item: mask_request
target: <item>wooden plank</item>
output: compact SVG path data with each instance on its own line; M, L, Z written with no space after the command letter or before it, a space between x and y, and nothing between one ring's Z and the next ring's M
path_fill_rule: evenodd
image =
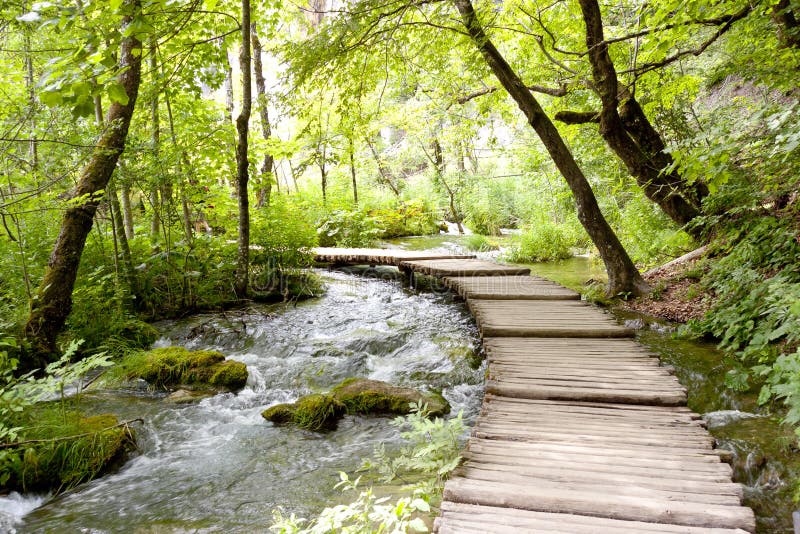
M580 389L567 387L523 386L493 381L486 381L486 391L493 394L524 399L563 400L580 400L584 401L657 405L662 406L678 406L686 403L686 395L678 392L668 392L664 393L640 391L622 391L584 388Z
M702 494L723 495L736 498L736 504L740 503L743 496L743 488L741 484L705 480L659 477L628 472L621 470L607 470L586 468L582 465L564 466L552 465L497 463L479 459L473 459L460 468L457 475L469 477L470 468L517 476L536 477L558 482L577 481L608 484L621 484L672 491L688 494Z
M508 397L496 395L490 392L484 395L484 402L487 406L502 407L528 408L529 405L532 410L547 410L556 411L607 414L628 414L632 412L642 415L657 417L667 417L671 415L684 416L693 419L701 419L700 415L693 412L685 405L673 406L661 406L641 404L611 403L563 399L535 399Z
M556 428L533 426L523 427L519 425L484 421L473 427L473 434L492 435L520 441L548 441L591 442L599 441L606 443L651 445L690 447L713 449L716 440L709 434L704 437L683 435L676 433L671 439L666 440L657 435L645 434L634 435L610 431L602 432L592 429L584 429L564 427L560 429Z
M638 496L660 500L712 504L730 506L737 506L741 504L741 498L735 495L720 493L710 488L714 484L706 484L709 488L704 491L686 491L687 488L670 488L668 484L657 485L646 481L635 480L631 477L613 476L607 473L599 475L586 471L582 477L580 471L560 476L545 476L543 472L529 471L520 466L517 471L498 470L479 465L468 465L458 469L457 475L474 481L483 481L517 485L521 487L536 486L540 491L545 489L577 491L588 493L601 493L608 492L622 496Z
M423 251L410 251L399 249L353 248L334 248L318 247L313 250L316 262L321 263L368 265L383 265L398 266L401 261L417 260L454 259L469 259L476 257L473 255L461 255L434 253Z
M436 524L440 526L451 521L459 525L472 523L489 528L494 524L522 529L517 532L541 532L545 529L564 528L571 534L578 532L633 534L637 533L726 534L742 534L747 531L739 529L722 529L627 521L579 515L540 512L510 508L501 508L444 501L441 506L443 521Z
M444 284L455 291L464 298L470 298L504 300L580 300L580 295L557 284L539 278L527 276L512 276L472 277L448 277L444 279Z
M493 262L473 259L437 259L435 260L418 260L400 261L399 266L404 269L427 275L441 277L478 276L506 276L529 275L531 270L527 268L501 265Z
M541 489L531 485L521 488L516 485L485 481L477 481L461 478L453 478L445 484L443 499L463 503L580 515L606 517L614 519L693 526L701 526L744 530L748 532L755 532L755 519L752 510L745 507L671 501L615 494L611 492L589 492L555 488Z
M609 459L605 461L601 458L589 460L573 455L559 456L558 453L521 455L517 459L498 449L492 452L472 451L465 453L469 465L503 465L521 469L524 461L528 467L540 465L532 462L546 462L544 469L555 470L580 470L587 473L608 474L618 474L622 472L630 476L649 478L657 477L666 481L702 482L710 484L733 484L730 480L731 472L728 465L722 463L674 461L661 465L652 458L626 465L617 460Z
M620 326L609 316L598 309L578 301L550 301L546 302L533 300L517 301L506 300L502 301L469 299L468 305L474 316L484 337L539 337L584 338L631 337L635 333L632 329Z
M626 462L644 467L653 466L657 468L682 469L689 465L697 465L697 469L730 474L730 466L710 467L698 464L722 464L715 451L707 449L666 447L658 445L622 444L582 444L569 441L565 442L548 442L532 443L521 441L471 438L467 446L467 451L491 454L538 458L542 455L552 459L565 458L580 462L600 463L614 465L626 465Z

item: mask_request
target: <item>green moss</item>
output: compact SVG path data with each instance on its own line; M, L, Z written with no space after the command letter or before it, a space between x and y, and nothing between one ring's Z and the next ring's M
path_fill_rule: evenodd
M295 404L281 404L273 406L261 413L264 418L276 424L292 423L304 429L315 431L335 429L339 419L345 415L346 409L344 405L332 396L319 394L313 394L301 398Z
M410 403L420 403L427 404L430 416L440 416L450 412L450 407L446 400L438 394L422 393L414 389L397 387L383 382L359 378L348 378L332 390L332 395L346 406L348 414L397 414L402 415L410 413Z
M118 371L125 379L141 378L157 388L173 388L181 385L212 388L210 389L237 391L245 386L248 375L246 367L243 363L225 359L221 353L207 350L191 351L182 347L160 348L126 357L120 362Z
M246 385L248 374L246 367L243 363L230 360L227 360L216 366L217 370L210 378L209 383L214 386L228 389L232 391L236 391L241 389Z
M346 408L344 404L332 396L319 394L314 394L303 397L295 403L294 408L293 422L302 428L309 430L326 430L335 429L339 419L346 413Z
M3 489L21 491L43 491L62 492L95 478L116 465L134 443L129 429L123 427L111 428L120 423L114 415L108 414L86 417L74 409L64 410L59 403L44 403L34 407L16 421L23 429L18 437L19 442L31 441L12 462L1 465L9 476Z
M294 404L279 404L269 408L262 412L262 417L276 424L283 424L293 422L295 411Z

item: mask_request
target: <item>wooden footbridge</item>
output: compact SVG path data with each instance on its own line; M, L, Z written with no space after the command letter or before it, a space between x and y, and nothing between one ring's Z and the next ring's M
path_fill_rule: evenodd
M465 299L479 326L489 363L484 404L464 452L465 462L445 485L440 517L436 519L435 530L442 534L591 533L714 533L755 532L753 510L741 505L743 486L733 483L728 452L714 449L715 444L699 416L686 407L686 391L656 357L632 339L633 331L618 324L606 311L581 301L579 295L551 282L531 276L529 270L470 258L391 250L355 249L318 249L317 258L321 263L393 265L406 272L436 276Z

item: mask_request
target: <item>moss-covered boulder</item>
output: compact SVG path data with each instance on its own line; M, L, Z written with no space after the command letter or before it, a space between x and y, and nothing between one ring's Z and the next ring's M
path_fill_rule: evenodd
M450 405L441 395L430 393L423 393L414 389L394 386L385 382L360 378L349 378L334 388L331 393L335 398L345 405L349 414L395 414L404 415L411 412L411 403L426 404L430 415L434 417L449 413Z
M35 491L60 493L97 477L111 470L120 464L134 445L131 428L119 425L117 417L111 414L98 415L87 417L76 411L69 410L64 412L62 407L56 403L46 403L32 408L25 418L29 419L18 423L25 425L17 440L21 442L28 442L27 446L8 450L13 455L0 465L0 479L7 478L1 489L8 491L30 492Z
M245 364L231 360L227 360L220 352L206 350L192 351L182 347L165 347L130 356L124 359L119 366L127 379L141 378L154 387L173 389L181 387L188 389L209 389L219 391L238 391L245 386L248 376Z
M313 394L303 397L293 404L280 404L269 408L261 413L264 418L276 424L292 423L304 429L315 431L335 429L339 419L343 417L346 411L345 405L330 395Z
M346 380L334 388L329 395L315 394L302 397L295 403L274 405L262 412L262 416L275 424L295 424L299 427L314 431L335 429L338 422L345 414L382 415L389 414L405 415L411 412L411 403L427 404L429 416L440 416L450 412L449 403L440 395L420 392L410 388L397 387L384 382L359 378L352 378Z

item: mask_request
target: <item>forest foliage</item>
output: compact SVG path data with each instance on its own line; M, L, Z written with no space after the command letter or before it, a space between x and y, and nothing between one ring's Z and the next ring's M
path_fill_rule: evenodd
M687 326L695 335L715 337L732 356L731 386L759 388L761 402L786 401L791 422L800 423L799 252L800 103L796 80L800 63L800 6L796 0L642 1L468 2L359 0L340 5L320 0L301 5L277 0L246 2L251 24L244 33L241 3L230 0L101 0L30 2L0 2L0 148L0 338L6 340L3 377L11 385L14 359L25 365L32 350L30 317L53 287L43 281L54 263L52 252L70 214L92 207L89 230L76 255L80 266L69 294L71 311L56 340L60 346L84 339L79 356L101 353L116 356L150 346L155 334L147 322L241 303L242 217L236 150L246 140L249 177L247 299L291 299L320 293L319 281L302 269L311 265L313 246L371 246L386 238L438 232L443 221L465 225L480 235L498 236L503 228L519 231L509 261L544 261L594 249L585 218L547 142L498 77L498 56L526 87L590 186L603 217L636 267L645 270L704 244L711 245L698 276L712 306L706 317ZM121 130L108 113L134 103L131 121L105 183L86 194L76 194L96 159L114 152L101 140ZM241 49L243 32L257 54L249 132L236 134L243 101ZM135 63L142 66L135 93L128 87ZM472 248L492 248L491 238L474 237Z

